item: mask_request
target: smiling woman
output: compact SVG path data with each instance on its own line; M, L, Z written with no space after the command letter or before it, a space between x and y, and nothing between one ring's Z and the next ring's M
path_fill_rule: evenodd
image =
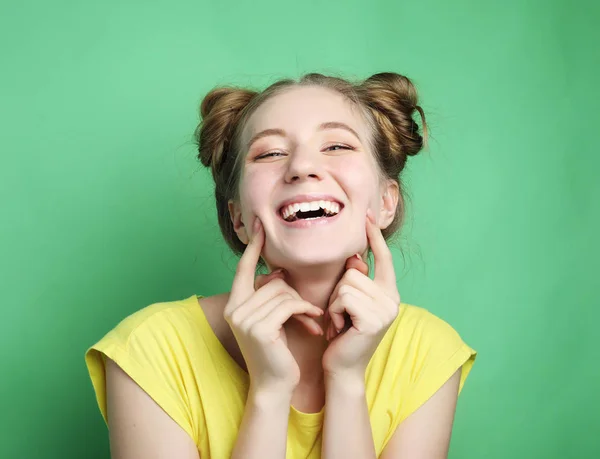
M400 227L405 213L401 175L408 157L418 154L427 140L426 122L411 80L397 73L380 73L355 84L339 78L310 73L298 80L281 80L261 92L231 87L214 89L201 101L201 122L195 132L200 161L212 170L219 226L227 244L241 257L230 292L205 298L198 294L182 300L152 304L127 318L88 351L86 359L102 413L109 426L113 457L194 458L393 458L406 457L439 458L447 455L457 398L477 355L451 326L424 309L401 301L391 253L386 242ZM375 268L372 279L365 261L372 252ZM256 267L262 264L270 273L256 277ZM423 130L412 116L419 112Z
M364 172L371 171L396 183L399 197L394 220L382 230L386 238L395 233L402 223L404 209L400 176L408 157L416 154L423 148L427 135L424 113L418 103L416 90L410 80L402 75L391 73L376 74L356 86L342 79L313 73L306 75L297 81L283 79L260 92L234 87L213 89L204 99L201 108L202 124L197 127L196 136L199 146L199 160L213 171L216 188L216 202L221 230L226 241L235 253L242 254L246 244L238 238L231 222L229 200L239 201L243 194L239 186L244 165L250 159L257 161L274 161L291 156L282 143L289 145L303 141L293 136L304 126L298 122L314 121L313 112L333 109L331 118L325 118L311 127L315 135L327 140L320 147L331 156L338 156L351 152L370 153L366 159L372 161ZM419 112L423 120L423 137L417 122L412 117L415 112ZM263 114L269 112L275 123L265 123ZM282 126L285 119L292 128ZM348 168L349 164L346 160L342 167Z

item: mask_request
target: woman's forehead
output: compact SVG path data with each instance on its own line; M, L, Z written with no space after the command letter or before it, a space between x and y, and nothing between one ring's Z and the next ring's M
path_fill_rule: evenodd
M243 138L246 142L257 133L267 129L282 129L288 132L311 132L324 123L336 122L345 124L357 131L362 138L366 138L366 131L367 127L365 122L356 106L341 94L333 90L326 88L310 86L311 87L294 87L272 97L259 106L249 119L244 129Z

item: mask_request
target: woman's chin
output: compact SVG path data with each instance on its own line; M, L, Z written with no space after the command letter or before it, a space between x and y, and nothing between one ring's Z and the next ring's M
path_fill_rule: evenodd
M316 248L310 248L303 247L298 250L292 251L280 252L270 257L268 253L265 253L265 257L269 262L270 265L290 269L305 267L312 267L332 265L333 266L345 263L346 259L353 254L351 252L345 257L346 250L336 249L331 248L319 250Z

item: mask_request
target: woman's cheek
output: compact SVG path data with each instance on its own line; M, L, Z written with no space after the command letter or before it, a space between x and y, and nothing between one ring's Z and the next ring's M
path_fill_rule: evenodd
M261 180L259 174L253 173L248 173L244 179L240 187L240 196L243 203L249 208L255 208L260 201L261 197L260 188L260 184Z
M366 189L370 189L375 187L377 183L377 175L371 163L365 160L362 156L354 155L349 155L345 157L339 157L345 161L339 164L340 179L344 180L352 189L362 191Z
M273 212L273 204L269 200L270 194L265 193L266 184L247 182L247 186L240 190L245 194L241 194L242 208L247 222L253 222L256 217L260 218L264 227L272 224L272 220L275 216Z

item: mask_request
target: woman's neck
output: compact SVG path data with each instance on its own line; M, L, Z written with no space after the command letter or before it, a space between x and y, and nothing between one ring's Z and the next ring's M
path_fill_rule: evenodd
M347 264L350 258L346 258L333 263L301 266L293 266L289 267L283 266L285 270L285 282L289 284L300 296L304 300L326 311L329 304L329 300L338 283L346 272ZM360 254L363 260L367 260L368 251L366 250ZM270 269L272 267L267 264Z
M324 310L328 307L330 297L339 281L344 274L345 270L343 264L336 267L331 265L322 267L314 266L299 268L286 269L285 280L300 296L304 300Z

